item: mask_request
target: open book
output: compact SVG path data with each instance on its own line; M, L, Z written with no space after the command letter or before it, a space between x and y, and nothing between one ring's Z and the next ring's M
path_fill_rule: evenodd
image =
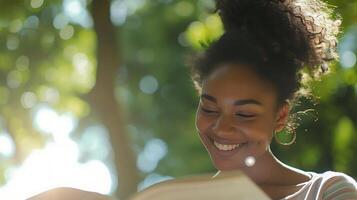
M130 200L196 200L200 199L209 200L218 200L216 199L224 200L228 199L251 200L269 200L270 198L256 185L245 175L239 171L235 171L233 172L229 172L221 173L214 177L211 175L200 175L191 177L174 179L153 185L145 190L134 195Z
M229 199L250 200L269 200L270 198L246 176L241 171L235 171L233 172L225 172L213 177L213 175L200 175L183 178L179 178L159 183L152 186L132 196L129 200L199 200L203 199L206 200L225 200ZM56 188L27 199L29 200L110 200L114 198L96 193L84 191L72 188Z

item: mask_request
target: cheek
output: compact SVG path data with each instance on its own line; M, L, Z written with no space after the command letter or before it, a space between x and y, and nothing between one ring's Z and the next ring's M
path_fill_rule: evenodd
M199 112L196 116L196 128L198 132L199 137L202 143L205 147L208 152L209 150L209 148L207 146L210 142L207 136L209 133L209 128L212 120L209 120L206 116L200 115Z
M260 119L262 120L257 121L254 123L249 124L246 126L245 127L245 132L247 137L249 137L252 141L261 142L270 142L273 136L273 129L270 122L266 121L268 120Z
M196 123L195 121L196 127L196 129L201 133L205 132L203 131L206 130L209 126L210 122L209 121L206 117L202 116L199 111L197 111L196 118Z
M261 156L262 155L268 150L271 143L272 138L273 134L270 125L266 124L263 120L263 122L255 123L245 127L246 129L246 135L248 139L250 142L245 146L243 154L252 156L257 157Z

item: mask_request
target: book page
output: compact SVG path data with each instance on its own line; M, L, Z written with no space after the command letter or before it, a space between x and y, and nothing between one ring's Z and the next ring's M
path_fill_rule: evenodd
M266 200L270 199L267 195L246 176L242 172L236 171L234 172L229 172L223 173L214 178L210 175L197 176L166 181L155 185L133 196L130 200L156 200L158 199L163 200L202 199L208 200L229 199L251 200L253 199Z

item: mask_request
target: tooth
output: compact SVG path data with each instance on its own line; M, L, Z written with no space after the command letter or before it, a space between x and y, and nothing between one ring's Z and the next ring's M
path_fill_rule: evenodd
M215 141L214 140L214 144L219 150L226 151L232 150L240 146L239 145L239 144L230 145L228 144L221 144Z

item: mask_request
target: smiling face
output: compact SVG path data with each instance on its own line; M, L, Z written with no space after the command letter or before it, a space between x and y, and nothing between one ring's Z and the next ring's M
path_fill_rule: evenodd
M214 71L203 81L201 97L196 116L196 124L201 140L209 153L215 167L220 170L230 170L244 168L244 162L247 157L253 155L258 163L260 158L268 153L269 146L275 130L279 130L283 128L287 119L288 111L287 105L278 108L276 91L272 85L259 77L254 71L243 65L234 64L227 64L219 67Z

